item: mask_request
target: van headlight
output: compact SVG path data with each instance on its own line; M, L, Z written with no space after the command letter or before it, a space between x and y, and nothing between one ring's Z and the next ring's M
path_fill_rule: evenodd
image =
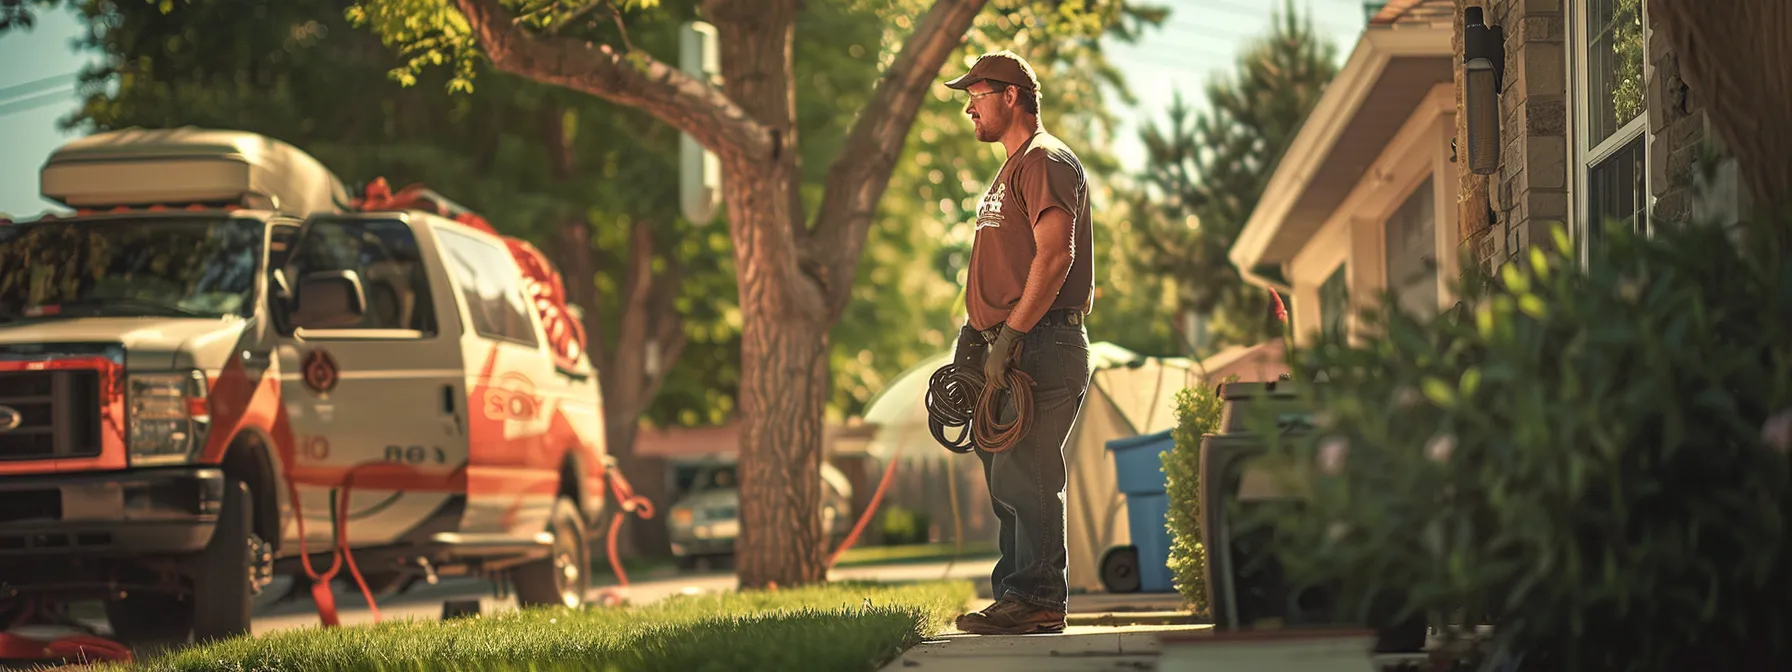
M206 377L202 371L193 370L182 372L129 374L127 386L128 454L131 466L149 466L185 464L194 460L205 442L210 423Z

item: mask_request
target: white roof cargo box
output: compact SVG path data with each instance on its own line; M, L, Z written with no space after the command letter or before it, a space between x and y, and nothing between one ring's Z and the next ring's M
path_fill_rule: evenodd
M347 189L333 173L313 157L284 142L249 132L184 127L171 129L128 129L99 133L70 142L54 152L42 168L40 178L42 196L75 209L164 204L233 203L246 208L275 210L299 216L343 211L351 201Z

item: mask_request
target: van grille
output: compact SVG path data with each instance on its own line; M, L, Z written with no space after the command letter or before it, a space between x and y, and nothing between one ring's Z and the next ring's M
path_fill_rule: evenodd
M47 370L43 371L0 372L0 408L0 442L0 461L90 457L99 455L102 448L100 429L100 373L92 370Z

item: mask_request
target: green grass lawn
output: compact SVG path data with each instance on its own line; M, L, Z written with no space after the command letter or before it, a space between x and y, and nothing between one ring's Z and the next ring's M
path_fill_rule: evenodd
M455 621L397 621L358 627L297 629L203 646L104 670L236 671L503 670L728 670L875 670L921 639L942 630L974 594L970 583L957 581L908 584L840 583L789 590L674 597L642 607L526 610Z
M834 567L849 567L866 565L929 562L943 562L952 559L955 546L953 542L910 544L894 546L855 546L844 553ZM1000 554L994 542L974 542L966 541L957 555L960 561L993 556Z

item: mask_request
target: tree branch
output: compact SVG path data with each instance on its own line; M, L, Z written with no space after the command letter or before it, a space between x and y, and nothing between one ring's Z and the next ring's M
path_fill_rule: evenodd
M660 358L662 366L654 375L649 377L642 392L643 410L649 406L669 376L672 364L676 362L687 342L687 338L683 330L683 320L681 316L674 315L662 323L662 331L658 341L661 352Z
M624 44L625 49L629 52L635 51L628 34L627 29L622 16L621 9L612 5L610 13L614 22L618 29Z
M641 395L644 410L656 396L682 351L686 342L683 317L676 308L676 302L681 290L683 275L682 265L675 259L669 261L667 270L652 276L653 285L646 318L651 340L659 345L660 353L658 370L647 376Z
M494 65L501 71L588 94L642 110L688 134L721 157L758 161L770 156L773 147L768 130L748 116L723 91L641 52L634 54L643 61L639 69L627 55L609 46L567 38L533 35L516 24L514 15L500 5L499 0L454 0Z
M607 0L593 0L592 2L556 18L554 23L546 29L549 34L557 34L568 25L599 7L611 8L611 2ZM625 32L625 47L632 51L632 47L628 47ZM612 9L612 12L617 14L620 21L619 10Z
M967 30L988 0L939 0L920 21L890 68L885 73L850 132L846 145L830 170L814 225L804 246L805 268L813 268L827 293L827 315L839 316L846 306L857 265L878 203L885 189L922 102L947 58L960 46Z
M579 305L584 313L582 324L586 337L586 351L593 365L598 369L600 386L606 399L614 396L615 381L614 368L616 355L607 348L601 313L600 298L596 290L594 272L592 268L588 222L582 217L575 216L563 221L559 232L560 248L557 252L570 301Z
M652 260L653 254L653 243L650 226L646 220L637 219L632 227L625 269L625 276L622 292L622 311L619 318L619 335L617 340L620 352L627 356L639 358L643 356L651 327L650 323L649 302L653 288ZM645 368L630 365L627 370L639 370Z

